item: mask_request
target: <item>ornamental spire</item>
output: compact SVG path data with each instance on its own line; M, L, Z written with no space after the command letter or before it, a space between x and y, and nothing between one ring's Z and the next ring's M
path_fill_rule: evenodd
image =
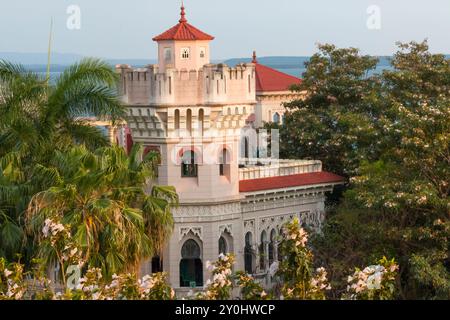
M253 56L252 63L256 63L254 64L258 63L257 60L257 58L256 51L253 51Z
M181 10L181 17L179 21L180 23L184 23L188 21L187 20L185 16L186 15L185 12L184 1L182 1Z

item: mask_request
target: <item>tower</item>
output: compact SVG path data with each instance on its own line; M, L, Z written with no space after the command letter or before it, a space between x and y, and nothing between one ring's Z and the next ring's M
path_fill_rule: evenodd
M188 286L194 282L199 286L210 276L198 261L216 260L220 250L237 253L243 250L242 227L239 186L240 135L248 117L253 114L256 103L255 64L241 64L231 68L224 64L211 64L209 44L214 38L188 23L184 6L182 6L180 19L176 25L154 38L158 45L158 63L137 70L127 65L119 65L116 70L120 73L123 102L127 105L128 113L127 120L134 141L143 144L147 150L158 151L162 154L156 184L174 186L179 196L180 206L173 210L175 225L174 232L165 250L163 259L164 271L169 271L171 283L177 288ZM241 258L235 267L243 269L243 262ZM188 270L195 270L195 277L190 278Z
M210 63L210 55L209 42L215 38L201 31L188 23L186 16L184 4L182 5L179 23L163 33L153 38L158 44L158 64L160 73L168 69L187 70L185 71L198 70L205 65Z

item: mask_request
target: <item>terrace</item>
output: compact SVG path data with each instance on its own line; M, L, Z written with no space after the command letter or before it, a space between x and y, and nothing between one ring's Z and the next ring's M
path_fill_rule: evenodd
M317 160L299 160L273 159L267 158L269 159L241 159L239 163L239 177L240 181L276 177L289 176L301 174L322 172L322 162Z

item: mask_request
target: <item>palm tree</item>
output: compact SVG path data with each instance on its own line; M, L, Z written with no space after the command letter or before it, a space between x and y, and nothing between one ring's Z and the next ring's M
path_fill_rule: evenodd
M144 184L155 176L156 154L150 154L140 161L141 147L136 146L128 159L120 147L106 148L108 142L98 129L79 119L89 116L102 120L116 121L122 119L124 111L116 91L117 74L106 63L93 59L86 59L68 68L52 85L48 79L28 71L22 66L0 61L0 154L0 255L12 260L18 252L25 255L25 262L30 262L35 255L45 256L45 246L36 247L33 237L26 237L25 225L36 233L40 217L53 213L61 215L66 223L74 224L72 231L79 245L86 250L83 254L90 264L103 267L106 272L128 268L155 250L160 252L164 242L170 234L173 223L169 208L177 201L175 190L169 187L155 186L145 195ZM46 262L55 261L55 249L50 246L47 250L49 254ZM32 207L36 210L31 214Z
M87 266L101 268L105 276L109 277L115 273L135 271L142 260L151 257L155 251L159 251L173 228L173 222L170 210L177 202L177 196L174 187L156 186L150 184L155 177L159 154L153 153L148 154L142 159L142 146L135 144L129 157L123 148L116 146L101 148L93 152L82 146L74 147L67 152L55 152L48 166L37 165L36 172L40 173L41 184L49 186L46 190L39 192L32 198L27 213L27 224L35 236L40 248L38 256L49 266L58 261L58 246L47 241L42 234L42 227L46 219L55 219L70 228L70 238L75 242L76 248L80 248L82 253L81 259ZM67 266L64 261L59 260L63 271ZM145 192L150 185L150 192ZM64 247L69 246L65 242Z

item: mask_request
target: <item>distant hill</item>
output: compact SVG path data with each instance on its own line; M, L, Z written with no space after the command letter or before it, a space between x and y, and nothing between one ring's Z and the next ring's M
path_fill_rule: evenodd
M0 52L0 60L5 60L14 63L25 65L38 72L43 67L45 71L48 59L47 53L29 53L7 52ZM57 70L64 69L64 66L70 65L79 61L85 57L83 55L67 53L61 53L53 52L51 58L52 69ZM158 61L155 59L111 59L99 57L103 59L112 65L121 64L129 64L137 67L141 67L150 64L154 64Z
M265 65L278 70L285 73L298 77L305 71L304 64L306 62L311 58L303 56L298 57L292 56L291 57L287 56L279 57L281 56L271 56L269 57L258 57L258 63ZM235 58L224 61L225 64L232 67L240 63L249 63L253 60L250 58Z
M271 56L269 57L258 57L258 62L265 65L283 72L300 78L305 70L304 64L311 58L304 56ZM47 57L47 53L28 53L6 52L0 52L0 58L15 63L19 63L24 65L29 69L38 72L46 72ZM69 65L79 61L84 57L78 54L64 53L53 52L51 62L51 73L60 73ZM134 67L143 67L147 65L157 63L157 59L113 59L103 58L113 66L120 64L128 64ZM213 60L212 63L224 63L232 67L240 63L247 63L251 62L252 58L233 58L226 60ZM380 61L374 73L379 73L386 69L390 69L390 61L391 57L387 56L379 56ZM450 59L450 54L446 57Z
M0 59L6 60L14 63L26 65L47 65L48 57L47 53L30 53L8 52L0 52ZM69 65L82 59L83 57L82 55L61 53L53 52L51 60L52 64L63 65Z
M258 57L258 63L262 64L280 71L300 78L305 70L305 64L311 57L299 56L300 57L292 56L272 56L270 57ZM380 73L384 70L391 69L390 60L393 57L387 56L378 56L379 62L376 68L373 73ZM229 59L222 62L230 66L234 66L240 63L249 63L253 60L250 58L232 58L234 59ZM450 59L450 55L446 55L447 59Z
M300 78L302 74L305 70L305 62L309 61L310 57L302 56L297 57L295 56L272 56L268 57L258 57L258 63L265 65L283 72ZM380 61L375 72L380 72L383 70L390 68L389 59L391 57L384 56L378 57ZM249 63L253 60L249 58L235 58L224 61L224 63L230 66L234 66L240 63Z

